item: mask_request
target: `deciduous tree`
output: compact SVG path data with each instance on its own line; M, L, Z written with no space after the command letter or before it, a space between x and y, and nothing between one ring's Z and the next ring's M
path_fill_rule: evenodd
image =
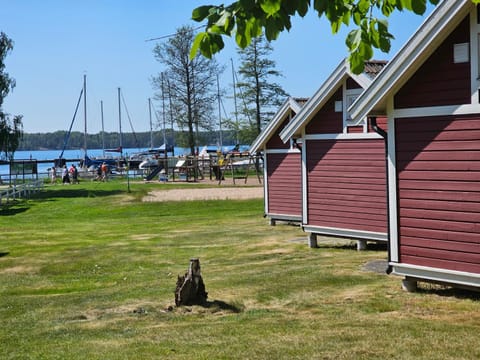
M5 70L5 59L8 54L13 48L13 41L4 33L0 31L0 150L4 158L11 160L19 144L22 134L22 116L18 115L11 118L10 114L3 111L3 104L4 100L9 93L15 86L15 81Z
M205 56L209 58L224 47L223 36L230 36L235 37L236 42L241 48L245 48L251 43L252 39L264 33L269 41L276 39L282 31L291 29L291 19L294 15L303 17L310 11L315 11L319 17L325 17L331 25L332 32L337 33L343 25L351 26L352 30L348 34L345 41L349 52L349 60L352 71L359 74L364 68L364 61L372 58L374 49L379 49L384 52L389 52L393 36L390 32L387 19L395 12L410 11L420 15L426 11L427 3L437 4L440 0L237 0L226 6L222 4L217 6L209 5L197 7L193 10L192 17L195 21L207 21L205 31L198 34L195 39L191 55L195 56L198 50ZM471 0L479 4L480 0Z
M217 99L216 82L216 75L224 70L218 65L217 60L200 57L189 58L190 50L194 37L193 27L185 26L178 29L175 35L163 43L156 45L154 49L154 55L157 60L166 66L166 71L153 78L153 84L157 91L157 99L162 99L162 91L164 96L170 99L177 125L181 129L187 129L188 136L187 145L193 154L198 146L195 134L202 130L210 130L213 126L213 108ZM165 84L168 77L169 87Z

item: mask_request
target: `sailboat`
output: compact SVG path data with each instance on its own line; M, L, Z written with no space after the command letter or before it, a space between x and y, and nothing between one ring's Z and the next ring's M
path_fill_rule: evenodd
M55 159L55 166L60 167L64 166L67 160L62 157L67 146L75 119L82 99L83 97L84 117L84 158L80 162L80 167L84 169L92 166L97 167L104 163L111 167L115 167L119 165L121 161L121 158L104 157L102 158L89 158L87 150L87 120L86 85L86 75L84 75L83 82L83 86L80 93L72 120L68 131L65 136L64 141L63 147L58 159ZM103 127L103 103L102 105L102 129ZM120 153L122 152L120 147ZM115 151L119 151L116 148Z
M168 153L174 153L174 147L170 145L166 144L165 128L164 131L164 144L157 148L154 147L153 137L152 114L152 107L151 100L149 97L148 102L149 110L150 132L150 148L147 150L139 152L132 154L129 158L129 163L131 168L136 168L144 170L153 168L158 166L158 158L166 157Z

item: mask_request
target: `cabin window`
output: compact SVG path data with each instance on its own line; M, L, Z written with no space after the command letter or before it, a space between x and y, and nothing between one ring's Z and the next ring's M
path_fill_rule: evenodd
M480 73L480 60L479 62L477 58L477 80L479 79ZM478 50L479 48L480 50L480 34L477 34L477 52Z
M460 63L465 63L469 61L469 43L462 43L458 44L454 44L454 62L455 64Z
M343 102L341 101L335 101L335 112L342 112L343 110Z
M349 113L348 110L350 107L360 95L362 89L358 90L357 89L355 90L351 90L347 91L346 98L346 110L345 108L346 116L346 126L354 126L365 125L365 120L354 122Z

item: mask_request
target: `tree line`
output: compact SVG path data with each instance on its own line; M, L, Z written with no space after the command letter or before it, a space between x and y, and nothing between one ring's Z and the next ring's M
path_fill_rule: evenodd
M47 133L24 133L17 150L61 150L65 147L68 150L80 149L84 147L84 133L77 131L72 131L68 137L68 131L56 131ZM160 146L164 143L164 136L163 131L152 131L154 132L122 133L122 146L125 148L148 148L152 147L156 148ZM120 136L118 132L103 132L105 133L87 134L87 147L91 149L102 149L104 143L106 149L117 148L120 143ZM181 147L188 147L188 135L186 131L178 131L166 130L165 135L166 144ZM220 135L218 131L203 131L196 134L199 146L208 145L215 145L219 144ZM222 131L222 145L235 145L235 134L233 130Z

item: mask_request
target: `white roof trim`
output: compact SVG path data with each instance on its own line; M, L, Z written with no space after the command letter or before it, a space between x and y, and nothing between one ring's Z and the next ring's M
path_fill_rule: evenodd
M385 103L387 98L395 93L410 77L414 70L418 68L436 48L443 39L440 35L453 29L463 18L468 12L470 8L474 6L471 0L443 0L423 23L420 27L395 56L372 82L368 89L361 95L357 99L352 105L349 110L352 118L364 118L370 114L376 105Z
M285 119L285 117L291 109L297 115L301 108L301 106L293 97L288 97L285 101L281 106L272 119L254 141L250 147L249 152L254 153L260 151Z
M283 142L286 142L296 134L299 134L300 132L309 122L313 118L317 112L330 98L339 87L347 76L349 76L357 82L364 89L368 87L371 82L370 78L365 74L356 75L351 72L348 61L344 59L315 93L305 104L290 123L281 131L280 136Z

